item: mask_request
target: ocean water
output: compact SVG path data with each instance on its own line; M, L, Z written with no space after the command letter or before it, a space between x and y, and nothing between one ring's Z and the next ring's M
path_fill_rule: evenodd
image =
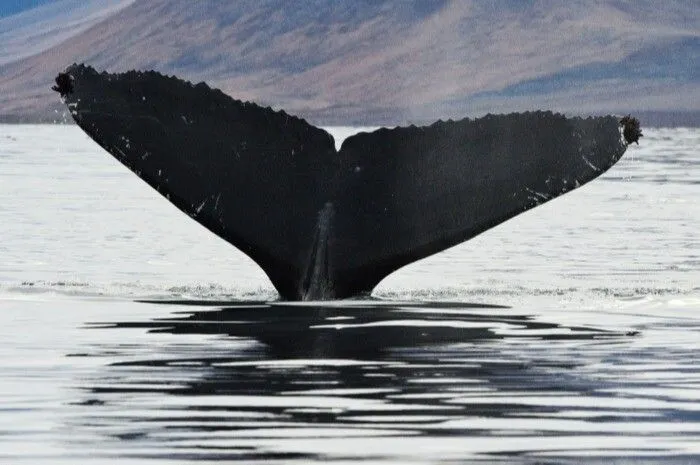
M647 129L640 145L631 147L620 162L600 179L516 218L468 242L396 272L377 287L372 299L322 303L282 303L262 272L248 258L195 223L104 152L75 126L0 126L0 463L201 463L227 461L293 463L549 463L700 464L700 129ZM331 128L338 140L354 131L348 128Z

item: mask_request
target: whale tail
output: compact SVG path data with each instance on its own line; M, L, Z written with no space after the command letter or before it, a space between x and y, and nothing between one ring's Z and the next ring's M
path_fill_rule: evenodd
M233 99L218 90L152 72L100 73L85 65L72 65L56 79L56 87L78 125L96 142L186 214L251 257L264 270L282 297L289 300L342 298L369 293L387 275L405 265L469 239L518 214L572 190L602 174L622 156L627 146L620 135L619 120L612 116L581 119L545 112L485 116L476 120L439 121L429 126L385 129L350 136L337 151L331 134L287 113Z

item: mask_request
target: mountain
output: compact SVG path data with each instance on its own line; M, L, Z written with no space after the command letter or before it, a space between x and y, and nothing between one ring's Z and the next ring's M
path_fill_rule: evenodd
M62 42L79 34L102 21L115 12L134 1L121 0L64 0L51 3L42 8L36 8L0 19L0 43L4 44L0 52L0 65L11 63L51 49Z
M287 110L319 124L392 124L477 115L485 113L542 108L572 113L645 112L650 115L684 112L700 120L700 22L697 0L628 0L588 1L504 0L492 2L435 0L428 1L240 0L232 3L213 0L151 0L142 3L131 0L61 0L0 20L0 41L12 45L0 51L0 119L33 121L56 119L53 109L62 112L57 96L49 90L54 76L72 62L84 62L114 72L132 69L153 69L197 82L204 80L232 96Z

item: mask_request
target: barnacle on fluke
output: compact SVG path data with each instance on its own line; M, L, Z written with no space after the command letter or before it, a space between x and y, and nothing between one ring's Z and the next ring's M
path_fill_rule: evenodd
M644 136L643 135L640 127L640 123L638 119L628 114L628 115L620 119L620 124L623 128L623 135L628 145L634 142L638 144L639 138Z
M398 127L350 136L337 151L331 134L287 113L236 100L215 89L152 72L100 73L85 65L72 65L59 75L55 89L62 95L78 125L106 150L189 216L251 257L265 271L283 299L333 299L368 294L386 276L405 265L469 239L525 211L585 184L609 169L626 151L616 116L570 118L560 114L538 111L434 123L424 127ZM629 116L624 124L627 143L641 135L637 121Z
M52 90L59 92L62 98L68 94L72 93L73 89L73 79L71 75L66 73L59 73L55 79L56 85L52 86Z

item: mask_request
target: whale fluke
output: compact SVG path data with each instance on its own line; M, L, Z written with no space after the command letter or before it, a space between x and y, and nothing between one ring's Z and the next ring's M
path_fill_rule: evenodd
M265 271L282 298L291 300L344 298L369 293L387 275L405 265L469 239L525 211L572 190L606 172L623 154L627 146L621 135L618 118L611 116L582 119L541 111L433 123L426 127L402 127L357 134L346 139L338 152L331 134L287 113L232 99L221 91L152 72L100 73L85 65L72 65L56 78L56 86L78 125L96 142L186 214L251 257Z

